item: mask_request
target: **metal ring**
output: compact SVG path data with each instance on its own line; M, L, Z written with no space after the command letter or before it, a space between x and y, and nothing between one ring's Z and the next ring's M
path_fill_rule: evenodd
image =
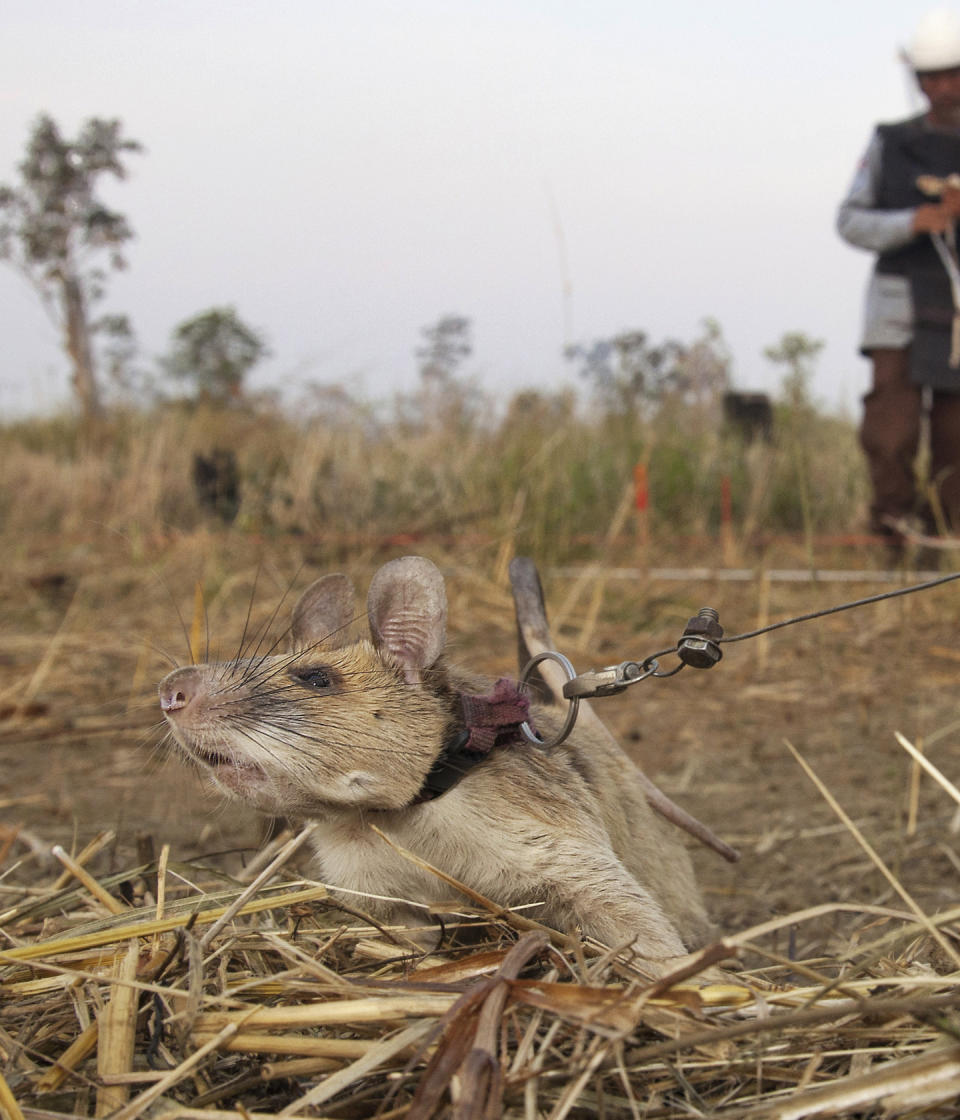
M655 677L660 675L659 668L659 663L656 657L650 657L640 663L634 662L628 662L624 664L630 664L637 665L641 672L637 676L625 679L624 683L625 687L639 682L652 676Z
M570 698L568 702L569 706L565 722L556 736L549 740L544 740L539 737L526 720L520 726L521 733L528 742L541 747L550 748L560 745L568 737L576 722L579 706L579 698ZM545 651L532 658L525 667L520 678L520 687L526 686L529 677L538 664L545 660L552 660L558 663L567 675L569 680L573 680L577 674L571 662L563 655L555 651Z

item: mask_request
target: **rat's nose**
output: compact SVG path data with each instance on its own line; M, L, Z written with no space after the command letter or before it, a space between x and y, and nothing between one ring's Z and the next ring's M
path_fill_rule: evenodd
M158 689L161 709L164 713L178 711L186 708L199 692L200 675L195 666L189 666L170 673L160 684Z

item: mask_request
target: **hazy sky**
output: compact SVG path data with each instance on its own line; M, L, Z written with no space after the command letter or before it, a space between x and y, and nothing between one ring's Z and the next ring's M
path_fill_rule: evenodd
M741 388L776 388L780 375L762 356L762 348L794 328L826 341L814 389L825 402L857 411L868 368L855 352L868 257L840 243L833 230L834 212L876 120L900 118L919 107L896 53L930 2L807 0L807 4L625 0L262 0L5 0L0 18L0 181L12 182L31 125L40 112L50 112L69 136L91 115L118 117L147 151L130 159L131 178L108 194L136 230L128 273L112 279L104 310L127 312L137 331L145 363L164 351L174 325L209 306L231 304L268 338L273 354L256 383L349 382L373 400L415 385L419 330L449 312L473 319L475 351L466 368L490 391L557 386L573 377L560 355L565 341L587 341L634 328L691 341L705 315L719 320L733 352L735 381ZM67 367L55 331L22 278L0 268L0 412L52 407L67 397Z

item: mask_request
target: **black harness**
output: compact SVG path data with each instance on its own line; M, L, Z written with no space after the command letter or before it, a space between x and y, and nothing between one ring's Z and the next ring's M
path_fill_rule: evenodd
M492 693L488 696L459 692L462 724L445 741L440 753L427 775L414 803L432 800L444 794L487 757L494 748L514 745L526 741L520 726L529 720L529 699L519 691L516 682L502 677L496 684Z

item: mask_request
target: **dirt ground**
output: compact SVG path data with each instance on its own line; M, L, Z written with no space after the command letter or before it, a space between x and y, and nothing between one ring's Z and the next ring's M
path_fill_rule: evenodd
M864 918L826 904L883 905L906 911L910 905L879 870L791 753L792 743L919 907L931 912L957 903L960 892L957 803L929 777L921 777L893 733L900 732L950 778L960 784L960 643L960 582L788 628L728 647L719 666L648 681L594 706L631 754L667 793L743 853L735 866L690 841L707 904L721 930L730 932L808 907L825 906L828 911L783 933L782 949L806 957L830 953ZM337 564L334 545L298 540L263 542L227 533L157 541L34 542L18 550L0 574L0 904L6 883L47 875L52 843L74 851L103 829L117 834L94 867L97 872L134 866L146 840L170 845L173 860L203 857L229 867L250 855L263 836L263 821L210 795L164 744L155 689L172 662L186 663L189 633L204 618L212 648L229 654L238 647L249 609L255 626L267 624L288 588L292 590L271 629L276 634L297 591L326 570L348 570L362 589L382 556L366 553ZM542 569L557 643L580 670L645 656L676 642L688 617L704 604L717 608L728 635L892 587L870 582L787 583L578 578ZM441 554L422 541L414 550L432 556L447 573L450 601L451 657L490 675L516 673L515 632L509 590L499 578L497 547ZM875 567L873 556L819 557L824 567Z

